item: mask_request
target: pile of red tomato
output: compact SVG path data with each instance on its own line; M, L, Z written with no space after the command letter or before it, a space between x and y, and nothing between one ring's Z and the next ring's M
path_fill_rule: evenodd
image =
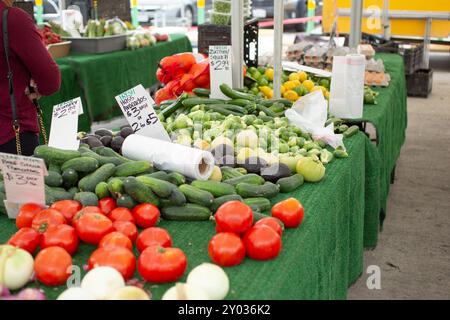
M282 241L283 227L290 228L296 228L301 224L304 214L304 210L299 201L293 198L289 198L276 204L272 209L272 217L267 217L260 220L253 224L253 213L251 208L247 205L239 201L231 201L224 204L215 212L216 230L217 234L210 240L208 250L211 260L220 265L226 267L238 265L244 260L245 256L257 260L268 260L276 258L280 253L282 246Z
M185 254L179 248L172 248L172 238L166 230L156 227L160 216L160 211L156 206L147 203L138 205L132 210L116 206L115 200L111 198L103 198L99 203L99 207L93 206L82 207L79 202L72 200L64 200L56 202L47 209L35 204L26 204L22 206L16 220L16 225L19 230L9 239L8 244L21 248L33 255L39 246L41 250L36 254L34 267L37 280L48 286L55 286L64 284L70 276L72 261L72 255L77 251L80 240L81 241L98 247L91 255L88 262L89 270L98 266L107 266L112 267L119 271L126 280L130 279L134 274L137 266L139 272L143 279L150 282L159 283L175 281L181 277L186 270L187 262ZM137 261L132 251L135 243L140 255ZM142 232L138 233L138 227L143 228Z

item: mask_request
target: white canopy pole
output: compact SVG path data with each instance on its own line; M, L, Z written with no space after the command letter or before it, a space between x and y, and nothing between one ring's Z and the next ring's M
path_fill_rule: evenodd
M231 22L231 33L233 61L233 67L232 65L233 75L233 86L236 88L243 88L243 64L244 56L243 52L244 34L244 28L243 5L243 0L233 0L231 4L231 11L232 15Z
M352 0L351 5L351 11L350 32L349 47L352 48L357 48L358 44L360 44L361 38L361 26L362 20L363 4L363 0Z
M284 6L284 0L274 0L274 82L274 98L281 98L282 68L282 57L283 35Z
M383 13L382 17L383 23L383 33L384 39L389 40L390 40L391 35L390 33L390 29L389 10L389 0L384 0L383 5Z

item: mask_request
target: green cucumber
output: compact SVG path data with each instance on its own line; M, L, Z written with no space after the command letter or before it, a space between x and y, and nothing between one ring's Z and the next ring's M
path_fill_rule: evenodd
M84 206L98 206L98 198L96 194L92 192L77 192L73 198L73 199L79 202Z
M109 190L108 188L108 184L105 182L101 182L96 186L95 191L95 193L99 199L102 199L110 196Z
M262 177L256 174L251 173L245 175L225 180L224 183L236 186L240 183L249 183L255 185L263 185L265 181Z
M203 98L191 97L193 98L188 98L186 99L182 102L183 106L188 108L192 108L198 105L220 104L224 103L224 101L219 99L215 99Z
M60 173L53 171L49 170L48 173L48 175L44 177L45 184L51 187L60 187L63 183L63 179Z
M233 168L226 166L224 166L220 168L222 173L222 178L223 180L227 180L229 179L243 176L243 174L239 171Z
M240 114L244 114L248 112L247 111L246 108L237 105L227 104L221 103L223 104L211 104L205 105L205 109L209 110L213 110L215 111L218 109L222 109L235 112Z
M252 198L257 197L272 198L276 196L279 192L279 186L270 182L267 182L262 185L257 185L243 182L245 183L239 183L236 187L236 192L244 198Z
M243 99L251 101L253 101L255 100L255 96L251 94L240 92L236 90L234 90L226 84L221 84L220 87L221 92L226 96L232 99Z
M236 190L235 189L232 185L216 181L212 181L210 180L206 181L196 180L191 183L191 185L199 189L210 192L214 197L219 197L232 194L236 194Z
M165 207L161 209L161 214L162 218L166 220L181 221L208 221L211 217L211 211L206 207L200 205L194 204L187 204L183 206L174 207L174 206Z
M152 167L149 161L133 161L131 162L125 163L120 165L116 167L114 174L114 176L119 177L123 177L134 176L145 173L148 170Z
M210 95L210 90L202 88L196 88L192 90L193 93L199 97L209 97Z
M211 206L211 210L214 212L216 212L221 205L227 202L232 201L239 201L243 202L243 198L240 195L236 194L229 194L231 195L227 195L219 197L214 199L213 202Z
M186 204L187 201L185 195L180 191L178 187L174 186L174 187L170 196L167 200L169 200L172 206L181 206L185 204Z
M68 169L73 169L78 172L89 173L90 173L96 170L99 166L99 162L95 159L90 157L86 157L82 156L82 157L72 159L64 163L61 168L63 172L64 171Z
M358 132L359 131L359 127L356 125L354 125L350 127L344 132L343 131L343 136L346 138L348 138L352 136Z
M169 182L146 176L140 176L136 178L136 179L151 189L154 193L160 197L165 198L169 197L171 195L174 185Z
M66 191L72 195L72 199L74 198L75 194L79 192L79 189L77 187L74 187L70 188Z
M186 179L185 176L180 173L176 172L170 172L168 175L169 182L173 184L178 186L186 183Z
M71 194L64 189L62 188L56 187L52 187L45 185L45 190L46 198L48 194L49 196L49 197L53 199L54 203L55 201L66 200L70 200L73 198Z
M262 112L264 112L265 115L269 117L271 117L273 118L277 116L277 114L275 112L268 108L260 104L257 104L257 109Z
M161 116L165 119L171 115L176 111L183 107L183 103L188 97L189 96L185 93L184 93L178 97L172 104L162 110L159 114Z
M147 176L161 180L167 181L171 180L169 179L169 175L164 171L156 171L156 172L149 174L143 175L146 176Z
M118 207L122 207L130 209L130 210L139 204L128 194L124 194L119 197L119 198L118 197L116 202Z
M47 146L48 145L41 145L36 147L34 151L34 157L40 158L44 160L46 164L52 163L57 165L61 165L65 162L74 158L80 157L81 153L78 151L63 150Z
M108 181L108 190L112 197L116 199L120 197L125 192L123 184L123 180L119 178L113 178Z
M289 177L282 178L277 181L277 185L279 186L280 190L280 192L284 193L288 193L293 191L300 187L304 183L304 179L302 175L300 174L295 174Z
M210 192L202 190L190 185L184 184L180 186L179 187L180 191L184 194L186 198L189 202L201 205L207 207L211 206L212 203L214 199L214 197Z
M62 173L61 168L61 166L53 163L50 163L48 167L49 172L50 171L53 171L58 173L60 174Z
M124 157L115 151L111 148L107 147L100 147L96 149L96 153L102 156L107 157L113 157L118 158L121 162L121 164L129 162L131 162L133 161L129 159Z
M77 172L73 169L66 169L62 174L63 184L66 189L72 188L78 184L79 177Z
M159 205L159 199L148 186L138 180L134 177L128 177L123 181L123 185L126 193L132 197L136 201L139 203L151 203L157 206Z
M79 188L81 191L85 191L94 192L96 187L99 182L105 181L110 177L112 176L115 170L115 166L112 164L105 164L92 173L84 177L80 180L78 184Z
M245 114L243 113L234 111L221 107L223 106L217 105L206 105L203 107L207 110L214 111L226 116L233 115L238 116L242 116Z
M252 210L260 211L261 212L266 211L271 209L271 201L266 198L260 197L256 197L258 198L247 198L242 201L253 209Z
M91 150L87 150L83 148L80 148L82 157L87 157L92 158L97 160L100 166L106 164L110 163L115 165L119 165L123 163L122 162L119 158L115 157L108 157L102 156L96 153Z

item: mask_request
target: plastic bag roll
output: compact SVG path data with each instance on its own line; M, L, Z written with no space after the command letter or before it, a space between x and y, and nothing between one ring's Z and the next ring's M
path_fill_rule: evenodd
M134 160L142 160L151 162L159 170L166 170L178 172L192 179L203 180L207 180L211 176L214 166L214 157L210 152L156 139L135 134L126 137L122 147L122 152L125 157Z
M350 54L344 57L333 57L333 71L330 94L330 113L337 117L348 119L362 118L363 112L364 90L365 66L365 56L360 54Z

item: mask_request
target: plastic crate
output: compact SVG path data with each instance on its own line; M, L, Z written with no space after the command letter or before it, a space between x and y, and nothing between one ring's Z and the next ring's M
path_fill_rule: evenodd
M399 45L399 49L398 53L403 56L405 68L405 74L412 74L421 68L423 58L424 48L423 44L403 44Z
M407 92L408 96L421 97L428 97L432 90L433 74L433 69L421 69L411 74L406 76L407 88Z
M123 50L126 46L126 42L127 34L121 34L123 35L108 36L104 37L86 38L63 38L66 40L71 41L71 52L82 53L87 53L91 54L104 53Z
M208 54L209 46L212 45L231 45L231 26L207 24L203 24L198 27L198 52ZM244 61L248 67L258 67L258 36L259 30L258 23L258 19L254 19L247 21L244 25Z

